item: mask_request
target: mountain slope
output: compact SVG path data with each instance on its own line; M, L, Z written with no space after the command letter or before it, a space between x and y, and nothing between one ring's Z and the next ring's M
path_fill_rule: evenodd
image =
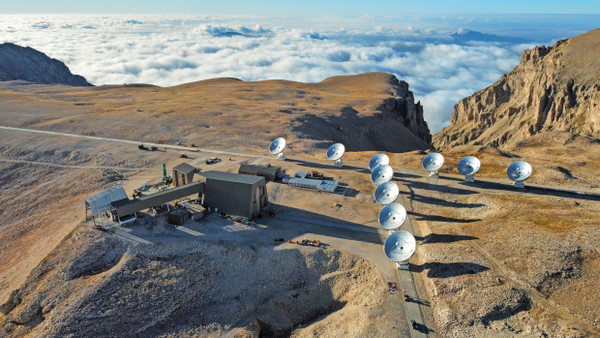
M550 131L563 131L578 135L600 137L600 58L600 28L576 37L556 42L552 47L539 47L523 52L520 64L494 84L460 101L455 105L450 125L434 136L433 143L439 149L446 149L463 144L500 146L516 144L534 135Z
M239 148L254 147L256 151L264 152L266 145L279 135L288 139L289 151L307 152L319 152L336 142L344 143L348 151L375 151L403 152L431 148L431 135L424 120L421 104L415 102L407 84L386 73L366 73L361 75L333 77L318 83L305 83L277 80L247 82L229 78L214 79L165 88L141 85L84 87L36 89L29 86L5 86L6 96L0 83L0 96L4 101L4 111L18 110L19 114L11 119L0 117L0 125L22 126L66 132L75 126L78 132L151 142L198 144L216 148ZM49 114L43 122L39 121L40 109L48 110Z
M91 86L86 79L81 76L72 74L69 69L63 62L49 57L45 54L29 47L23 47L10 43L4 43L0 45L0 81L22 80L42 84L62 84L74 86Z

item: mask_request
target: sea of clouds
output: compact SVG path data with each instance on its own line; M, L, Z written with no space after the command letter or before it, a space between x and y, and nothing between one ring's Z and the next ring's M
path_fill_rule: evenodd
M464 18L403 19L374 17L346 18L277 18L206 16L62 15L0 15L0 42L10 42L34 48L64 62L73 73L81 75L94 84L150 83L162 86L168 86L217 77L233 77L250 81L269 79L282 79L307 82L317 82L331 76L377 71L391 73L408 82L417 100L421 100L432 134L449 123L453 106L459 100L493 83L519 63L521 52L538 44L549 44L560 38L583 32L560 29L550 32L537 26L524 30L521 22L503 24L500 18L493 22ZM484 29L484 35L465 28Z

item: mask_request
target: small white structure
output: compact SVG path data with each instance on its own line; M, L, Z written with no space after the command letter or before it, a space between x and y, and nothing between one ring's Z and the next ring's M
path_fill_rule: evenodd
M340 182L332 180L320 180L304 178L294 177L287 177L281 181L288 184L288 185L300 188L315 190L322 192L334 193L337 188Z
M513 186L520 188L524 188L524 181L530 176L532 172L532 168L530 164L524 161L516 161L511 164L507 169L507 174L510 179L514 181Z
M387 165L380 165L375 168L374 169L371 174L371 179L374 184L379 185L380 185L387 182L391 180L394 174L394 172L391 166Z
M392 232L401 227L405 221L407 217L407 213L405 209L401 204L397 203L391 203L384 206L384 207L380 212L378 218L379 223L381 227Z
M474 182L474 175L480 169L481 163L479 159L473 156L467 156L462 159L458 162L457 167L458 171L465 176L465 182Z
M422 165L424 169L430 172L430 176L434 177L438 177L438 173L439 169L443 166L444 162L444 158L441 154L437 153L433 153L426 155L422 162Z
M384 253L391 261L395 262L398 269L405 270L409 270L409 264L408 260L414 253L416 249L416 240L412 234L404 230L400 230L389 235L384 244Z
M328 148L326 156L327 156L327 159L334 162L334 166L341 167L343 167L343 164L342 157L345 152L345 146L341 143L335 143Z
M286 157L283 151L286 146L286 142L285 138L281 137L277 137L271 144L269 150L271 154L276 155L278 160L286 160Z
M389 204L393 202L398 198L399 194L399 187L393 182L389 181L382 184L377 187L374 193L374 197L376 202L380 204L385 205Z
M369 162L369 167L372 172L375 168L376 168L381 165L389 165L390 161L388 156L385 154L380 153L373 156Z

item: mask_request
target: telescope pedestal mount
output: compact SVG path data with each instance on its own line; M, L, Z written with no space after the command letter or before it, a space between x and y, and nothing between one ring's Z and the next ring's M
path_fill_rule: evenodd
M409 264L408 260L405 261L395 262L396 265L398 270L404 270L409 271Z

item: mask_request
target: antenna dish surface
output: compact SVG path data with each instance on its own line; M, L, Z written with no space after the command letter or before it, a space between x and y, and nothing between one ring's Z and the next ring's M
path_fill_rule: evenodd
M462 174L465 175L473 175L479 171L481 164L479 159L473 156L467 156L460 160L457 166L458 171Z
M413 235L407 231L401 230L391 234L385 241L384 246L384 252L387 257L392 261L396 262L400 262L408 260L414 253L416 248L416 241Z
M387 182L378 186L375 191L374 196L377 203L384 205L390 204L396 200L399 194L399 189L397 185L393 182Z
M286 145L286 140L282 137L278 137L272 142L269 149L270 153L275 155L281 153L284 149Z
M423 159L422 164L423 168L428 171L432 172L436 172L438 170L443 166L444 162L444 158L441 154L437 153L433 153L429 154Z
M345 151L345 147L343 144L339 143L335 143L328 148L327 153L327 159L331 161L336 161L342 158L343 155Z
M371 179L374 184L379 185L380 185L389 181L390 181L393 176L394 173L392 167L388 165L379 165L372 171L371 175Z
M385 154L377 154L373 156L369 162L369 167L372 172L376 167L377 167L381 165L389 165L390 161L388 156Z
M516 161L511 164L507 169L507 174L510 179L516 182L521 182L526 180L530 176L532 172L532 168L530 164L524 161Z
M406 219L407 213L405 209L401 204L396 203L392 203L387 205L380 211L378 219L379 223L384 229L389 230L394 230L402 226Z

